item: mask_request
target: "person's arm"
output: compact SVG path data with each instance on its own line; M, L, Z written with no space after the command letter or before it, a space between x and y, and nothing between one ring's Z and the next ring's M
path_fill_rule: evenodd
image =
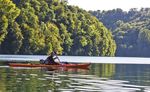
M58 57L58 56L53 57L54 60L57 59L59 59L57 60L61 63L59 58Z
M58 59L58 57L56 56L52 59Z

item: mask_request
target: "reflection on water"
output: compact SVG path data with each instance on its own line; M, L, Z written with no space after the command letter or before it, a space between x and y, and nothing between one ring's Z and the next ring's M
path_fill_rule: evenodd
M117 79L130 81L130 83L138 85L150 86L150 65L117 65L116 68L116 72L114 78Z
M35 68L16 68L4 67L0 67L0 92L149 92L150 90L150 69L149 65L122 65L102 64L92 64L89 70L83 69L69 69L64 71L63 69L56 70L52 71L48 71L47 69Z

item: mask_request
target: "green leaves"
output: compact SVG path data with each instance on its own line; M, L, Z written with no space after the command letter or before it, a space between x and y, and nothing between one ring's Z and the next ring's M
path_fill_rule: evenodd
M62 41L60 37L59 30L56 25L49 22L46 23L46 28L45 29L47 30L44 30L45 39L45 43L51 45L49 44L50 42L52 47L50 48L53 48L49 51L48 52L50 53L46 53L49 54L50 54L51 51L52 53L53 50L59 52L59 54L61 54L63 49L61 46L62 45Z
M10 22L13 22L18 15L19 15L20 11L11 0L0 0L0 45L2 43L6 36L8 32L7 33L7 28Z
M146 56L150 56L149 52L150 48L150 33L149 35L150 29L150 25L149 27L150 21L150 9L148 8L142 8L139 10L138 10L135 8L131 9L128 12L124 11L120 10L122 9L117 9L106 11L96 11L90 12L94 15L98 18L99 18L99 20L103 22L105 26L109 29L111 29L112 32L117 45L116 55L119 56L140 56L144 57Z
M7 33L8 21L8 20L5 15L2 15L0 19L0 45L2 43Z
M99 22L96 18L92 16L87 12L77 7L67 5L67 2L64 0L13 0L13 2L9 0L1 0L0 3L0 15L1 13L0 22L0 42L2 50L1 54L2 53L23 54L49 54L53 51L57 51L59 55L60 54L64 53L66 55L88 55L109 56L114 56L115 51L116 47L111 34L104 26L103 24Z
M2 47L3 53L8 54L17 54L19 52L22 45L23 36L20 29L18 24L15 22L13 23L12 23L9 25L7 31L8 29L8 33L3 43L2 42Z

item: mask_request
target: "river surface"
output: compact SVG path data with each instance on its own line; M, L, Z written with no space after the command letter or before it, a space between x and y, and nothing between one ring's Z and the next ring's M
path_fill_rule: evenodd
M88 69L65 69L61 68L59 69L53 70L46 68L30 68L20 67L18 68L14 67L10 67L6 64L9 59L11 61L16 60L18 63L20 59L22 61L28 60L32 58L32 60L38 60L37 57L33 56L15 56L11 55L7 56L0 55L0 85L0 92L150 92L150 64L143 64L145 63L140 64L133 61L135 63L131 64L126 64L125 61L121 61L123 59L121 58L120 58L120 62L122 62L121 64L119 63L119 57L116 57L111 58L112 59L118 60L116 63L112 64L104 64L101 62L91 63L91 64ZM73 55L70 60L78 62L79 58L85 58L79 56L77 60L77 55L73 60ZM94 59L92 60L93 57L88 57L89 60L93 62L96 60ZM135 58L140 60L134 60L136 61L147 62L137 58ZM65 60L69 57L61 57L61 59ZM104 57L108 59L102 60L104 61L109 59L110 57ZM38 56L45 58L45 56ZM129 58L125 58L128 63L127 59ZM39 62L35 62L33 63L37 63Z

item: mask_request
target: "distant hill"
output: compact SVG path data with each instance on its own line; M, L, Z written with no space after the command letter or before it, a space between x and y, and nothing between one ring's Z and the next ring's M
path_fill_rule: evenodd
M134 8L127 12L120 9L116 9L107 11L90 11L90 13L97 17L100 21L102 21L105 26L112 31L114 38L116 42L117 46L116 56L134 56L149 57L150 55L149 50L150 52L150 8L143 8L140 10L136 10L138 9Z
M60 54L67 55L83 55L106 56L114 56L116 49L116 45L111 33L99 20L94 17L89 13L84 10L83 10L78 7L67 5L67 1L65 0L1 0L0 3L0 53L3 54L51 54L49 53L55 50Z

